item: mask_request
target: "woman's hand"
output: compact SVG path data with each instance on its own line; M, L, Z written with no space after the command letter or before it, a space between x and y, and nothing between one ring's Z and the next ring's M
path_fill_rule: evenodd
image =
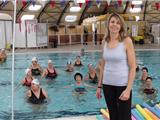
M127 101L129 99L130 95L130 90L125 89L121 94L119 98L119 99L123 101Z
M99 100L100 99L102 98L101 92L101 88L97 88L96 92L96 96Z

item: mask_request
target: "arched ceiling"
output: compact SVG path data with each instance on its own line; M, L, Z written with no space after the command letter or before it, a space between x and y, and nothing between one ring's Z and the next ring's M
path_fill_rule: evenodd
M36 19L39 21L37 22L46 22L55 24L59 25L70 24L77 25L75 24L80 24L84 21L82 20L89 17L102 15L104 14L112 12L110 11L115 11L121 14L131 14L129 10L131 7L131 0L123 0L122 6L118 6L118 4L117 0L112 0L109 6L108 7L107 0L100 1L100 7L97 6L96 0L90 0L90 5L84 4L83 4L81 9L80 12L76 12L74 13L69 10L72 5L74 5L74 0L66 0L64 1L62 6L62 0L55 0L53 5L53 0L49 0L43 3L43 5L40 10L36 11L31 11L27 8L34 3L31 2L34 0L26 0L28 1L25 5L21 2L25 0L19 0L17 3L17 13L16 17L17 21L23 16L21 15L30 14L34 14ZM143 10L139 13L134 14L134 15L138 15L140 16L140 20L144 20L152 23L153 22L160 22L160 9L158 10L156 9L155 4L158 3L160 4L160 0L150 1L152 0L143 0ZM0 1L0 13L5 13L9 14L13 19L13 0L11 1L4 1L6 2ZM74 22L73 23L69 23L65 22L65 16L67 16L68 15L75 15L77 16L77 20ZM42 5L41 4L40 0L35 0L36 4Z

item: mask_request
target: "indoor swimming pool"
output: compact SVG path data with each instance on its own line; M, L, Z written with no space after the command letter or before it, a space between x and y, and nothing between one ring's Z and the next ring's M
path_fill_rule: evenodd
M105 107L105 103L104 98L98 100L95 95L96 91L96 84L86 83L93 87L86 87L87 91L85 94L76 96L73 92L74 87L72 86L75 82L74 77L75 72L82 72L83 76L87 75L88 70L87 65L91 62L95 68L101 56L101 52L86 52L84 56L80 57L84 66L80 67L74 67L74 72L68 74L65 70L67 60L75 61L76 57L79 53L75 52L70 53L43 53L21 54L15 54L15 79L14 83L15 88L14 99L14 111L16 120L20 120L47 119L62 117L74 116L87 115L93 115L100 114L99 109ZM49 96L49 100L46 104L40 105L33 105L27 102L25 97L27 89L26 87L20 85L22 80L25 75L25 69L31 65L31 60L35 55L38 59L38 62L43 69L47 67L47 63L49 59L51 59L58 73L58 77L54 80L51 81L44 79L41 82L42 87L45 89ZM140 67L144 66L148 67L150 76L153 77L153 85L157 90L157 94L153 96L147 96L143 93L141 89L143 85L141 81L139 80L140 76L140 71L137 73L133 88L133 104L141 104L145 101L146 102L156 103L160 98L159 88L160 82L160 61L159 63L160 57L160 51L136 51L137 62ZM11 57L9 54L7 61L0 65L0 91L1 95L0 100L0 120L7 120L11 118L11 62Z

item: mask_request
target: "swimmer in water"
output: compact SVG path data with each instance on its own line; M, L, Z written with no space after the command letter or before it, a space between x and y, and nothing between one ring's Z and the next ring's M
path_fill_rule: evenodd
M45 101L48 97L46 91L42 88L40 86L39 80L38 79L34 79L31 83L31 89L27 91L27 95L26 93L29 102L33 104L40 104L45 103Z

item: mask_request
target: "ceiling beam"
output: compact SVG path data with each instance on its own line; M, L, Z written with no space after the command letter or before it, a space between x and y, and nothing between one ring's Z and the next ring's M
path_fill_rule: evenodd
M143 21L145 21L146 17L146 13L148 4L148 0L146 0L145 5L143 18Z
M103 12L104 15L107 10L109 6L107 2L106 2Z
M66 5L62 11L61 12L60 16L57 21L57 25L59 25L60 22L63 15L67 9L70 4L69 5L70 1L68 1Z
M40 22L40 18L43 14L44 12L51 2L52 1L48 1L40 12L37 18L38 22Z
M80 25L82 23L84 15L88 8L88 6L86 4L85 7L80 17L78 25L79 24Z
M25 9L33 2L31 1L30 1L26 3L26 5L21 8L17 13L16 18L16 22L20 16Z
M50 17L52 16L47 16L49 17L42 18L41 22L42 21L46 21L48 23L47 19L48 20L50 18L52 18L52 20L57 21L57 18L56 20L55 16Z
M1 10L10 2L8 1L4 1L6 2L2 2L0 5L0 10Z
M128 1L127 0L126 5L124 9L123 14L125 14L129 6L130 2Z

